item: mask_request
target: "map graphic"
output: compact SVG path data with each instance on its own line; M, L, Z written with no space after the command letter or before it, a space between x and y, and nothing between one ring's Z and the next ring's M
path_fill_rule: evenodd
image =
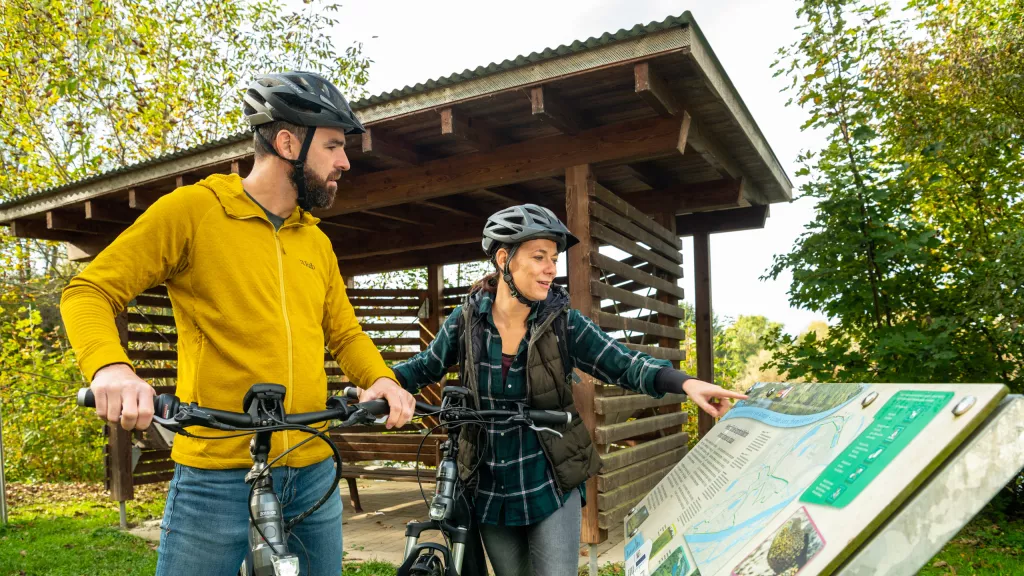
M701 514L702 518L683 530L685 539L698 565L709 574L714 574L760 531L781 511L800 496L804 490L859 433L870 421L864 415L851 416L841 409L860 395L865 387L857 384L840 384L816 387L761 384L748 392L752 399L739 403L723 420L724 430L718 433L741 435L739 426L730 427L727 422L741 417L772 424L777 430L760 430L743 454L748 454L741 473L707 504Z
M1007 390L1003 385L808 383L759 383L747 392L750 398L737 404L624 518L626 576L712 576L778 574L829 574L917 487L955 446L988 415ZM969 395L978 400L974 411L957 416L950 407Z

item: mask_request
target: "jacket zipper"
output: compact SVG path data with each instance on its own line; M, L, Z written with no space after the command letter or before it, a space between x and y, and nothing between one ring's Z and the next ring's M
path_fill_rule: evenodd
M281 308L285 326L286 337L288 356L288 375L286 409L286 413L291 413L294 394L293 379L293 344L289 317L287 312L285 286L282 254L284 250L279 234L279 230L275 228L274 233L278 266L279 280L279 286L281 297ZM284 446L289 446L288 435L288 431L283 431L284 437Z
M544 455L552 472L554 486L560 499L564 497L564 493L558 481L555 466L541 437L539 432L535 432L538 436L538 440ZM527 349L526 385L527 389L527 399L531 399L530 366L530 360L533 350L533 345L534 339L532 334ZM541 327L544 331L548 330L553 322L553 318L549 317ZM564 308L563 310L557 313L564 313Z

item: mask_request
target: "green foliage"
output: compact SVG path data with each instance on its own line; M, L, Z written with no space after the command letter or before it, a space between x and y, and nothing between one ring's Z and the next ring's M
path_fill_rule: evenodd
M792 270L791 304L829 315L834 323L822 338L816 332L794 339L774 329L767 338L775 353L771 365L792 377L828 381L905 382L1004 382L1019 390L1024 384L1024 293L1024 262L1018 257L1024 247L1024 170L1020 135L1024 132L1022 36L1019 27L1007 24L1021 17L1021 4L982 0L964 3L912 2L910 21L892 19L888 5L852 0L805 0L797 12L804 20L802 39L782 50L775 74L789 76L793 102L810 114L804 128L823 131L828 139L822 150L801 154L802 194L818 201L816 216L790 253L778 257L766 276L776 279L785 270ZM910 39L913 25L924 31L923 39Z
M351 95L361 96L370 63L357 43L338 53L333 44L340 5L319 0L306 1L295 11L279 0L127 0L68 2L53 0L11 0L0 4L0 139L0 201L130 165L241 131L241 92L255 73L301 68L323 73ZM102 477L101 425L92 412L75 408L72 394L82 381L60 326L58 306L60 291L79 268L67 262L58 244L11 238L6 228L0 229L0 397L8 471L12 479L96 479Z
M240 96L254 73L300 67L324 73L346 91L360 94L370 62L361 55L361 44L353 44L342 54L335 53L331 29L337 22L338 4L317 1L304 2L301 11L288 10L280 0L124 0L81 2L10 0L0 6L0 98L5 104L0 121L0 199L73 181L85 176L150 159L184 147L199 145L242 130Z

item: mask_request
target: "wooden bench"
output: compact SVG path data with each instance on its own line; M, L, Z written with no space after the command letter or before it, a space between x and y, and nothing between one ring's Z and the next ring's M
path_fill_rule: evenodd
M342 475L348 482L351 506L358 513L363 512L359 498L356 479L367 479L432 482L435 474L434 469L425 469L424 466L436 467L440 459L440 446L448 437L443 434L433 434L424 441L422 433L396 433L392 434L372 433L345 433L332 434L332 439L341 451L343 464ZM415 464L421 440L423 444L418 461L421 467L418 476L415 468L399 468L376 465L359 465L360 462L383 461L402 462Z

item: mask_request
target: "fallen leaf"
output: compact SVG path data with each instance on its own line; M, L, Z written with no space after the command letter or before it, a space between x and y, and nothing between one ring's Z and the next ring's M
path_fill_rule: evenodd
M940 568L948 566L948 563L940 560L941 561L937 561L931 566L938 568Z
M25 550L21 550L20 553L20 555L24 557L27 556L27 551Z

